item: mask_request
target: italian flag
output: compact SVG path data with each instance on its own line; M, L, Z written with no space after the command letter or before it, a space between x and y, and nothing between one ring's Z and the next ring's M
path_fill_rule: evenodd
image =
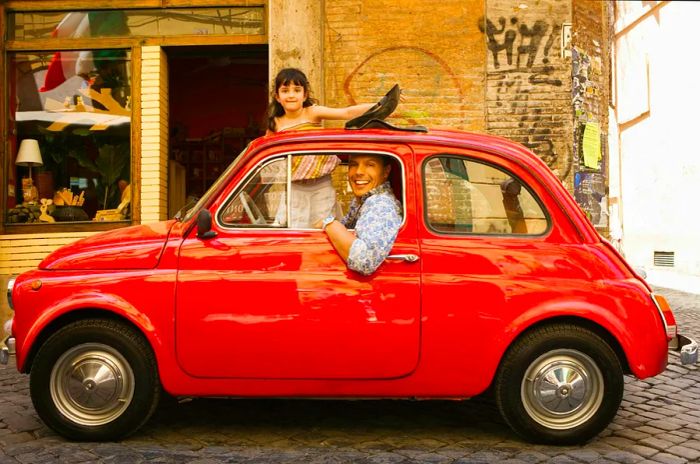
M67 14L52 33L52 37L59 38L82 38L94 36L124 36L130 34L126 21L126 14L118 9L113 11L81 12L72 12ZM91 51L61 51L54 54L49 64L44 81L44 85L40 88L40 92L46 92L54 89L70 78L76 75L80 76L87 80L87 75L97 67Z

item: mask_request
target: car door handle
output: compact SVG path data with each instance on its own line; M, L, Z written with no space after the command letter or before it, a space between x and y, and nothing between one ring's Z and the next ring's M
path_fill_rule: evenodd
M419 256L418 256L414 254L396 254L394 255L390 255L385 259L393 259L402 260L408 262L415 262L419 260Z

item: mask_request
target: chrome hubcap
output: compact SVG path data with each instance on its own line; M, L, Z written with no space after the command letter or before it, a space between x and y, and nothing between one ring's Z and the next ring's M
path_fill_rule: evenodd
M71 421L84 426L98 426L111 422L122 414L130 405L134 392L134 374L126 359L116 350L110 346L97 343L89 343L76 346L65 352L57 361L51 373L50 382L50 391L52 399L58 410Z
M598 411L603 398L603 376L596 364L590 357L576 350L561 349L546 353L535 360L527 369L521 385L521 397L525 408L530 417L543 426L553 429L571 429L586 422Z

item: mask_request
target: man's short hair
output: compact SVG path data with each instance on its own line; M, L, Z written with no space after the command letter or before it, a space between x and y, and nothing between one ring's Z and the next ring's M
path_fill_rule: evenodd
M390 157L386 155L371 153L353 153L351 154L350 154L348 159L359 156L370 156L381 160L383 168L389 165L391 161L391 157Z

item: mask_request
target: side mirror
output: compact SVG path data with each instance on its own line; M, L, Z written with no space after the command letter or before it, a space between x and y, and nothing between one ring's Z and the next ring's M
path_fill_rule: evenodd
M197 238L204 240L209 239L216 237L217 233L211 230L212 223L212 219L210 211L206 209L202 209L198 214L197 221Z

